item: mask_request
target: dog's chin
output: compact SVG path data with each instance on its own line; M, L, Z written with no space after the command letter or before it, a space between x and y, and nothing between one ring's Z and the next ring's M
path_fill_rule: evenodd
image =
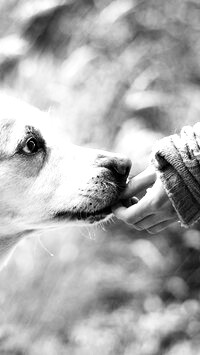
M107 206L107 207L94 211L86 211L76 210L75 212L69 211L60 211L55 214L54 217L57 221L78 221L86 223L91 223L89 224L97 223L109 218L109 215L110 217L112 213L111 206Z

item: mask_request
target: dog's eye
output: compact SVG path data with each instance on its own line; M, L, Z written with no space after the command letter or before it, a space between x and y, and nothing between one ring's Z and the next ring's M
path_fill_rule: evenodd
M21 154L19 155L29 156L34 155L38 153L42 153L42 152L46 154L46 146L45 141L41 135L40 132L35 129L31 126L26 126L25 129L25 135L21 141L18 144L15 151L15 154Z
M27 139L25 144L23 148L22 149L23 153L28 154L33 154L37 153L40 148L40 147L39 143L37 139L33 137L29 137L31 138Z

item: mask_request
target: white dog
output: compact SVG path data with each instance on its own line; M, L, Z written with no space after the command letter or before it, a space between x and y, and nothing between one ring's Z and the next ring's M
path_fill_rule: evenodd
M58 225L60 223L65 223L77 221L87 223L94 223L103 220L111 214L111 206L117 202L121 191L125 187L131 164L129 159L103 151L78 147L69 143L63 133L53 126L47 114L23 102L0 93L0 260L4 260L19 240L26 235L33 231Z

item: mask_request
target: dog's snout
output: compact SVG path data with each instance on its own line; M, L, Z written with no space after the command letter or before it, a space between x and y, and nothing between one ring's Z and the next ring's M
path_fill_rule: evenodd
M126 158L125 160L125 158L123 159L118 160L118 159L114 162L114 166L113 166L117 173L124 176L128 177L131 167L131 162L130 160Z
M97 160L98 166L107 168L108 169L112 171L115 175L119 175L120 177L127 178L128 176L132 165L131 160L125 157L117 156L104 156L100 155Z

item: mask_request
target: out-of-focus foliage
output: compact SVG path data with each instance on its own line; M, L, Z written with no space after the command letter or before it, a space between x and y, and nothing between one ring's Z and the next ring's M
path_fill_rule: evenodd
M82 144L125 152L133 159L133 175L147 165L152 145L156 139L179 130L182 125L197 122L200 116L200 5L198 0L60 0L0 0L0 87L57 116L58 120L74 142ZM0 355L138 355L200 355L200 234L197 227L191 230L185 230L175 226L156 236L136 232L122 224L105 225L105 231L100 228L88 229L69 228L52 233L48 232L37 239L24 241L17 249L9 264L0 276Z

